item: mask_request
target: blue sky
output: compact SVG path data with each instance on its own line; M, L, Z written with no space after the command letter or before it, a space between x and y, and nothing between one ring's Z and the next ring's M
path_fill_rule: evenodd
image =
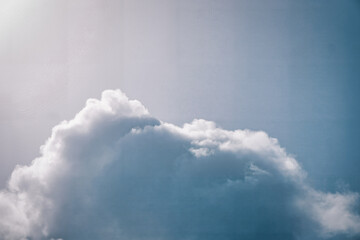
M360 29L360 1L347 1L319 0L231 1L199 0L169 1L155 0L147 1L83 0L71 1L19 0L1 0L0 5L0 158L0 186L4 186L16 164L28 164L39 155L39 148L50 135L52 127L65 119L70 119L82 108L89 97L99 97L103 90L119 88L131 98L139 99L157 119L180 125L198 117L213 121L226 130L243 129L262 130L279 140L281 146L297 160L308 173L308 180L315 187L324 191L349 190L360 192L360 142L356 139L360 133L359 121Z
M1 129L2 157L4 166L1 178L3 183L16 163L25 163L37 156L39 147L49 135L51 127L62 120L71 118L83 105L87 97L97 97L103 89L120 88L130 96L141 100L158 118L180 124L199 118L214 120L227 129L244 128L263 130L278 138L284 147L297 156L319 184L329 187L340 178L351 184L352 188L359 190L357 173L359 154L359 144L356 137L359 132L357 121L358 116L359 66L360 18L358 1L151 1L55 1L51 4L38 0L30 1L26 4L20 1L2 1L1 49ZM20 144L22 151L15 151Z

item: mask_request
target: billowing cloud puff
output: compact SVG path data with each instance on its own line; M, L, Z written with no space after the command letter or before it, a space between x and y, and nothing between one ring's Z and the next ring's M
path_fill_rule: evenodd
M217 127L215 123L203 120L196 120L181 127L160 121L150 115L145 107L138 101L129 100L121 91L104 91L100 100L90 99L73 120L65 121L53 128L52 135L41 148L41 155L28 166L17 166L12 174L7 188L0 192L0 238L6 240L29 239L61 239L65 240L120 239L148 240L199 239L314 239L318 238L355 237L360 233L360 218L358 212L359 194L350 192L338 193L327 193L316 190L307 183L306 173L295 159L279 146L278 141L265 133L246 130L227 131Z

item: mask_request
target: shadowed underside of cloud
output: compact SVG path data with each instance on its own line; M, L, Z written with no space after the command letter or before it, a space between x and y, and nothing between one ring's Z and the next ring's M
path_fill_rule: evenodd
M128 99L120 90L103 92L101 100L90 99L73 120L65 121L53 128L52 135L41 148L41 155L28 166L17 166L12 174L7 188L0 192L0 238L5 240L24 239L62 239L66 240L111 239L167 239L303 239L356 237L360 232L360 219L358 212L359 195L353 192L325 193L312 188L306 181L306 173L295 159L280 147L276 139L269 137L266 133L246 130L227 131L216 126L213 122L198 120L180 127L154 119L140 102Z

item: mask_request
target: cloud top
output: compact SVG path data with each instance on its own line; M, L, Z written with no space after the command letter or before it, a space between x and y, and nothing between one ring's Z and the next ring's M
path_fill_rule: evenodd
M356 192L326 193L312 188L307 182L306 173L298 162L281 147L276 139L268 136L265 132L245 130L228 131L217 127L214 122L198 119L181 127L160 121L150 115L147 109L138 101L129 99L120 90L103 92L101 99L89 99L84 107L72 120L63 122L53 128L52 135L41 148L41 155L28 166L17 166L13 172L6 188L0 192L0 238L5 240L24 239L136 239L265 239L310 239L354 236L360 234L360 218L358 214L359 197Z

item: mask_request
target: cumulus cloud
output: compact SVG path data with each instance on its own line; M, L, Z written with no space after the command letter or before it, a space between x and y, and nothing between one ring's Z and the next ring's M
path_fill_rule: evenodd
M113 239L169 239L306 239L346 237L354 237L360 233L360 218L358 214L359 197L357 193L325 193L311 187L307 182L306 173L298 162L281 147L276 139L268 136L265 132L245 130L228 131L220 128L213 122L198 119L181 127L155 119L139 101L129 99L120 91L103 91L101 100L89 99L85 107L71 121L65 121L53 128L52 135L41 148L41 155L28 166L17 166L13 172L6 188L0 192L0 238L5 240L26 239L60 239L64 240Z

